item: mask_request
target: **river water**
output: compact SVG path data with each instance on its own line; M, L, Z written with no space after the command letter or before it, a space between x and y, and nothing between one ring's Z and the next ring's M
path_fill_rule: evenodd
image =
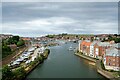
M44 63L37 66L27 77L28 78L104 78L104 77L97 73L97 72L94 66L89 64L88 65L88 61L75 55L74 56L74 51L69 51L69 47L72 46L74 48L76 48L78 45L78 43L68 42L67 44L63 43L59 43L61 44L58 46L50 47L50 53L48 57L44 62Z

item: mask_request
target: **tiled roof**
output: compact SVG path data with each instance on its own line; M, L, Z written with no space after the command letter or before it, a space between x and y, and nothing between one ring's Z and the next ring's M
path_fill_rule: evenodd
M118 44L112 44L112 46L116 48L120 48L120 43L116 43Z
M92 42L87 41L83 41L82 40L81 45L90 46Z
M90 46L91 44L91 42L86 42L85 44L86 46Z
M83 41L81 43L82 45L86 45L84 44L87 42Z
M97 41L93 41L91 44L92 47L94 45L99 42Z
M98 42L98 45L101 46L110 46L112 45L108 42Z
M113 47L112 47L108 49L106 49L106 56L119 56L120 58L120 50L117 49Z

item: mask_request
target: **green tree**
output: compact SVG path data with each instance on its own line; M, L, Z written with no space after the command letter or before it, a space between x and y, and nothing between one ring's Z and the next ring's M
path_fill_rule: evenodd
M63 33L60 35L64 36L68 34L67 33Z
M119 35L115 34L113 35L117 37Z
M17 43L18 48L19 46L23 46L25 44L24 40L19 40Z
M105 42L105 38L103 38L102 42Z
M92 41L90 42L93 42L94 38L92 36L90 40Z
M109 42L110 41L114 39L113 38L110 34L108 37Z
M25 67L21 67L17 69L13 72L14 74L14 79L19 80L23 79L25 77L26 73L25 69L23 68Z
M13 36L12 39L18 41L19 41L20 37L18 36Z
M2 58L3 58L12 53L11 48L8 46L4 44L2 44Z
M14 37L9 38L7 42L9 44L17 44L17 43L19 40L20 39L19 36L12 36Z
M115 43L120 43L120 38L114 38Z
M2 69L2 80L12 80L13 74L9 66L5 65Z
M43 62L44 60L43 56L40 55L37 59L38 61Z

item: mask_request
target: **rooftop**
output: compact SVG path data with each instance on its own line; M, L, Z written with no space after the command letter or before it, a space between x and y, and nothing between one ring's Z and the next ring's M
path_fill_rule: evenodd
M117 49L113 47L112 47L108 49L106 49L106 56L119 56L120 58L120 50Z

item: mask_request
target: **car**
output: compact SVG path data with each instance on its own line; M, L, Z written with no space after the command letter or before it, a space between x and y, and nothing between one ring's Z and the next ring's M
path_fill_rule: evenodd
M28 64L32 61L30 60L28 60L24 63Z

